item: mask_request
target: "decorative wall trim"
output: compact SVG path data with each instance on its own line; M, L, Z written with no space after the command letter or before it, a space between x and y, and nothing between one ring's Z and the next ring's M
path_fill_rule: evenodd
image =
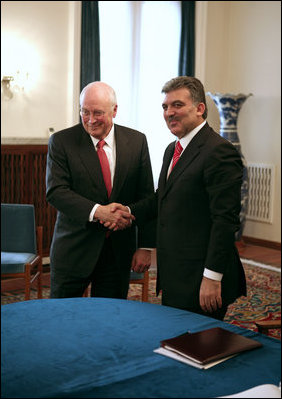
M1 145L47 145L48 143L49 137L24 137L1 137Z
M270 248L278 250L281 250L281 241L280 243L278 242L270 241L247 236L242 236L243 242L259 246Z

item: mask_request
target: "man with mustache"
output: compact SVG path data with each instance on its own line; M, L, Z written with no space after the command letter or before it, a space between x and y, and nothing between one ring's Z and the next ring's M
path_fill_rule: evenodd
M239 154L234 146L214 131L207 123L207 110L204 87L200 81L193 77L182 76L171 80L165 84L162 91L165 95L162 105L164 118L171 133L176 137L176 141L170 144L165 152L157 190L151 197L129 206L138 224L157 216L157 262L158 268L157 291L162 290L162 304L187 310L220 319L224 318L228 305L241 295L246 295L246 284L244 272L235 243L235 232L239 229L240 198L243 166ZM118 208L114 205L113 210Z
M114 124L113 120L117 113L117 102L114 90L103 82L92 82L83 89L80 96L80 111L82 123L54 134L50 137L48 149L46 181L47 191L47 201L58 210L50 252L51 278L51 298L81 297L88 284L92 283L91 296L118 298L127 298L131 265L141 271L147 270L151 261L151 252L140 247L155 246L154 237L147 228L137 230L132 224L133 217L127 208L114 213L110 212L110 202L121 202L126 204L143 199L154 192L150 158L146 138L144 134L132 129ZM102 225L106 222L113 224L120 230L111 232Z

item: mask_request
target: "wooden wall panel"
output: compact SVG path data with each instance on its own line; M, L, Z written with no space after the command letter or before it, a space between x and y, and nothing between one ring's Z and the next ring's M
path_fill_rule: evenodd
M47 145L1 145L1 203L23 203L34 204L35 210L36 224L43 226L43 255L48 257L56 216L56 211L46 200L46 187L45 180L47 153L48 149Z

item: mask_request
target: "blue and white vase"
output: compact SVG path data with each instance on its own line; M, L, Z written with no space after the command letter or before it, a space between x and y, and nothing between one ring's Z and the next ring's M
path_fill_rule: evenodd
M241 189L241 203L240 220L241 224L240 229L236 234L236 241L240 241L242 237L243 231L246 221L246 216L248 208L248 197L249 181L246 161L241 151L241 147L237 130L237 123L239 111L246 99L253 94L244 95L246 94L240 94L236 95L227 93L228 94L215 93L213 94L209 92L207 94L212 98L217 107L220 118L220 135L232 143L238 151L241 157L244 168L243 169L243 179Z

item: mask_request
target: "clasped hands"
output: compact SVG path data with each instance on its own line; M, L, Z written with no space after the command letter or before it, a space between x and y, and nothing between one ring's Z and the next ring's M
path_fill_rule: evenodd
M127 228L131 226L133 220L136 218L130 213L129 208L118 203L113 203L104 206L100 204L95 213L95 217L102 224L107 228L113 231L122 230ZM131 269L137 273L141 273L149 269L151 264L151 251L146 249L138 248L133 256L131 264Z
M135 218L130 212L128 207L118 203L112 203L108 205L102 205L98 207L95 213L95 218L102 224L107 228L113 231L122 230L127 228L131 226L132 222Z

